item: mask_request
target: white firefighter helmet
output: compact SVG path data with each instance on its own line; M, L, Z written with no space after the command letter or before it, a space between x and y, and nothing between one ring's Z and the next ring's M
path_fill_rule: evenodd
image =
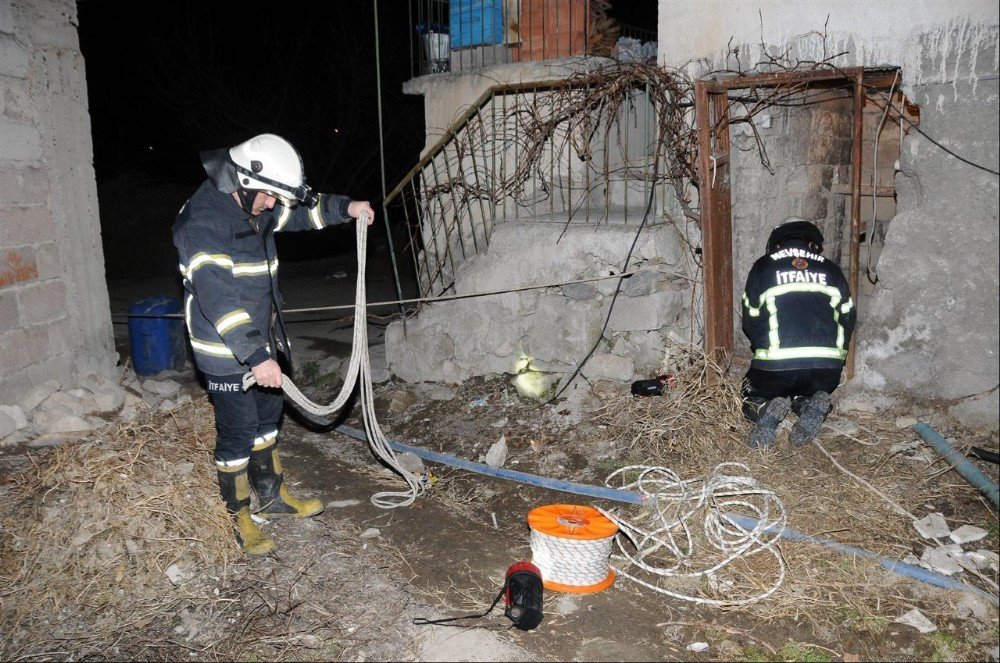
M273 195L286 204L295 204L299 202L310 202L312 196L310 188L305 184L302 160L296 149L286 140L274 134L261 134L229 149L229 155L235 167L237 179L240 188L250 191L262 191Z

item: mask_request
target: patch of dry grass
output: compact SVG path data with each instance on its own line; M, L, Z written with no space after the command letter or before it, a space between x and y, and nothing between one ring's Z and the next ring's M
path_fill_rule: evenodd
M105 659L292 660L341 658L361 649L391 658L408 646L407 619L380 610L367 594L400 592L386 584L385 571L396 563L371 546L356 551L357 532L348 524L317 520L269 524L268 531L280 541L277 554L261 560L242 557L219 494L211 456L215 434L211 406L203 399L190 408L166 413L144 411L133 423L108 427L78 444L61 447L33 459L33 467L7 487L0 520L0 659ZM184 577L176 587L165 574L174 564ZM403 612L406 601L396 601Z

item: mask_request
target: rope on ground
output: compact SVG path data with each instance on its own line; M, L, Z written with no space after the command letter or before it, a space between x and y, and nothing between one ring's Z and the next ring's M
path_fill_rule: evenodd
M376 507L387 509L411 505L424 491L424 486L414 474L402 466L376 420L367 333L365 270L368 220L363 217L357 223L357 241L358 273L356 289L352 355L341 391L330 405L318 405L306 397L287 376L282 376L282 387L286 396L309 414L325 418L341 410L353 391L356 383L360 383L360 390L363 419L369 445L376 457L401 476L408 486L407 491L385 491L374 494L370 499ZM249 371L243 378L244 391L257 383Z
M667 467L635 465L622 468L609 475L605 482L607 486L642 493L652 505L641 522L634 522L602 509L597 509L615 523L636 549L631 553L618 536L616 543L621 555L612 556L613 560L626 563L611 567L616 573L654 591L679 599L705 605L733 607L755 603L773 594L782 584L786 574L786 567L777 544L787 526L786 508L774 491L761 485L750 473L749 467L740 463L727 462L717 465L707 479L683 479ZM719 582L715 574L738 559L749 557L762 552L772 555L778 566L777 578L767 589L748 598L716 599L689 595L669 590L625 571L630 565L659 578L706 578L711 586L730 591L728 582ZM696 552L692 527L698 514L703 514L702 530L705 540L714 551L713 561L696 567L693 558ZM751 530L741 526L726 513L750 514L757 522ZM621 478L622 486L611 486L616 477ZM637 477L629 482L625 478L636 473Z

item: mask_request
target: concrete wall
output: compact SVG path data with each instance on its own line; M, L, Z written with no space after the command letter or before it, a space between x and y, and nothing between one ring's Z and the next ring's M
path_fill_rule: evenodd
M998 428L998 287L998 176L964 164L912 131L902 140L899 171L895 178L897 214L887 228L884 248L878 263L879 280L858 328L858 374L853 386L885 394L943 399L966 424ZM1000 70L1000 10L995 2L915 0L891 2L768 0L753 3L704 0L685 2L660 0L658 57L666 65L686 68L694 76L725 65L726 47L731 38L745 68L761 60L761 43L771 54L787 51L793 59L816 60L847 50L835 63L841 66L901 66L904 94L921 108L920 129L963 157L997 171L998 165L998 74ZM750 158L734 164L734 219L763 230L783 219L788 181L766 174ZM772 191L774 203L743 205L746 184ZM738 237L738 256L747 242L760 247L764 236ZM738 287L746 271L735 274Z
M89 371L110 375L116 364L101 243L84 63L79 46L75 0L0 0L0 403L17 403L25 390L52 378L71 386Z

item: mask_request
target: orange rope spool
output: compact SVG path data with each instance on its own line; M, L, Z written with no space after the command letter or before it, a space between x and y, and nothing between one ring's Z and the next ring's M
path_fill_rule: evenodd
M531 543L533 562L541 569L544 588L555 591L573 593L591 593L601 591L611 586L615 580L615 574L610 570L609 561L612 545L618 527L596 509L585 506L565 504L539 506L528 513L528 523L531 530Z

